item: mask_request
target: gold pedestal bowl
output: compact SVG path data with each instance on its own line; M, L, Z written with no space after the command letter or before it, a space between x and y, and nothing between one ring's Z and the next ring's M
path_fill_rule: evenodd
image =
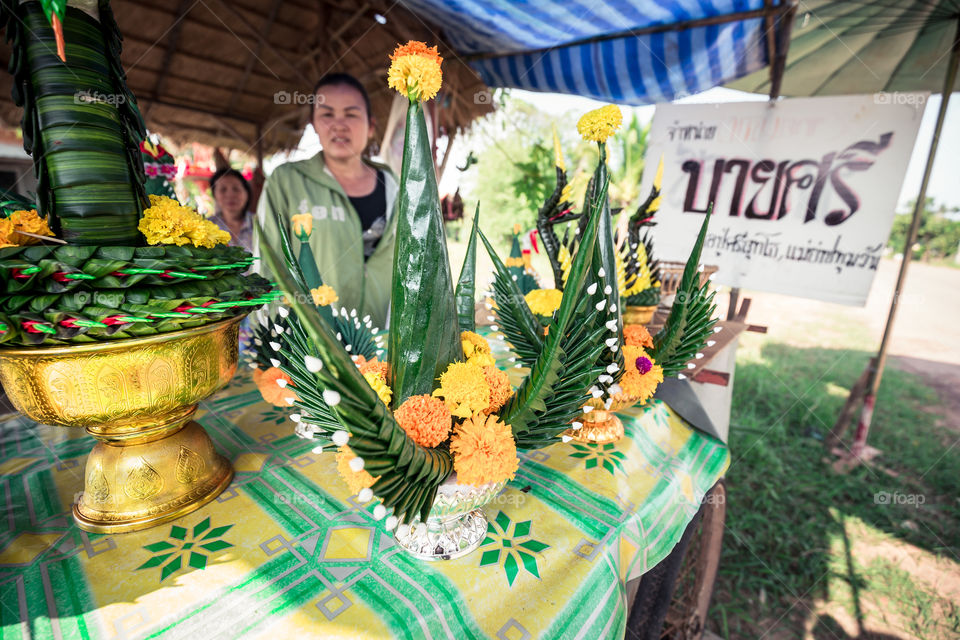
M622 318L624 324L633 324L646 325L651 322L657 309L657 304L650 306L627 306L623 309Z
M231 481L234 472L228 460L217 453L203 428L191 420L199 402L226 385L235 373L238 360L238 329L242 315L209 325L141 338L59 347L0 349L0 380L15 408L35 421L52 425L83 428L98 441L86 461L84 492L72 511L79 528L98 533L117 533L145 529L188 514L214 499Z

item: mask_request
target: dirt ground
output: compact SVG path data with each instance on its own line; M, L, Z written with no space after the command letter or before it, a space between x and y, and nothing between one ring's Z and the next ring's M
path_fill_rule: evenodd
M960 269L911 263L896 317L889 352L891 356L888 364L919 375L940 394L946 424L960 431ZM900 263L893 260L883 260L877 273L866 306L861 309L767 293L745 292L752 301L747 322L767 326L771 336L782 336L786 342L795 342L788 334L795 331L797 318L832 317L835 322L822 328L827 332L848 334L856 346L875 352L879 347Z

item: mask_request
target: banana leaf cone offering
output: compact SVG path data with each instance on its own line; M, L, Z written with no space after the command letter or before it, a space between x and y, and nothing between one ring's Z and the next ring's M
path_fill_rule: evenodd
M209 502L227 486L234 472L199 425L190 421L199 401L226 385L237 367L237 330L242 316L279 296L262 276L249 273L254 258L243 249L227 246L230 235L168 195L149 195L141 150L155 153L169 194L170 159L145 142L143 120L120 63L121 38L108 1L84 2L82 10L59 0L0 0L0 23L12 48L13 100L23 108L22 129L25 150L33 157L38 183L36 203L13 197L0 203L0 378L14 405L37 422L83 427L99 441L88 458L83 497L74 507L74 519L85 530L112 533L141 529L174 519Z

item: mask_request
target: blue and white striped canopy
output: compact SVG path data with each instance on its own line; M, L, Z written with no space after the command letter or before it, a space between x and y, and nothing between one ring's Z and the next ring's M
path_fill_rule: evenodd
M638 105L666 101L696 93L757 71L768 64L763 18L757 16L725 23L682 28L685 23L764 9L764 0L403 0L403 4L443 28L446 41L460 54L466 56L488 86L574 94L615 102ZM681 29L635 35L622 32L676 24Z

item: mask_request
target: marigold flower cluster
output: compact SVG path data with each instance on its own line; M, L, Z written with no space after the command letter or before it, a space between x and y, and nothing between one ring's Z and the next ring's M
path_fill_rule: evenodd
M512 479L518 468L518 462L515 443L510 426L504 423L496 416L485 416L481 415L466 420L455 428L450 444L450 450L454 457L454 468L457 474L458 483L479 486L489 483Z
M20 246L38 244L41 240L18 232L24 232L51 237L54 235L49 227L47 219L39 217L36 210L18 210L13 212L7 218L0 218L0 247Z
M625 364L624 373L619 382L620 386L625 394L634 398L641 404L650 398L664 379L662 368L646 353L642 347L626 344L623 348L623 352Z
M437 95L442 83L441 63L443 59L439 55L436 46L428 48L424 42L410 41L406 44L398 46L390 57L391 63L388 73L388 86L413 101L422 102L432 99Z
M330 285L320 285L320 286L311 290L311 294L315 305L319 307L326 306L336 303L339 299L339 298L335 290Z
M604 143L622 125L622 113L617 105L607 105L588 112L581 117L577 124L577 129L584 140Z
M525 299L531 311L536 315L550 317L560 306L562 299L562 292L557 289L534 289L525 295Z
M151 206L144 211L138 227L150 245L171 244L179 246L191 244L197 247L212 248L220 244L227 244L230 240L230 234L192 209L184 206L172 198L149 194Z

